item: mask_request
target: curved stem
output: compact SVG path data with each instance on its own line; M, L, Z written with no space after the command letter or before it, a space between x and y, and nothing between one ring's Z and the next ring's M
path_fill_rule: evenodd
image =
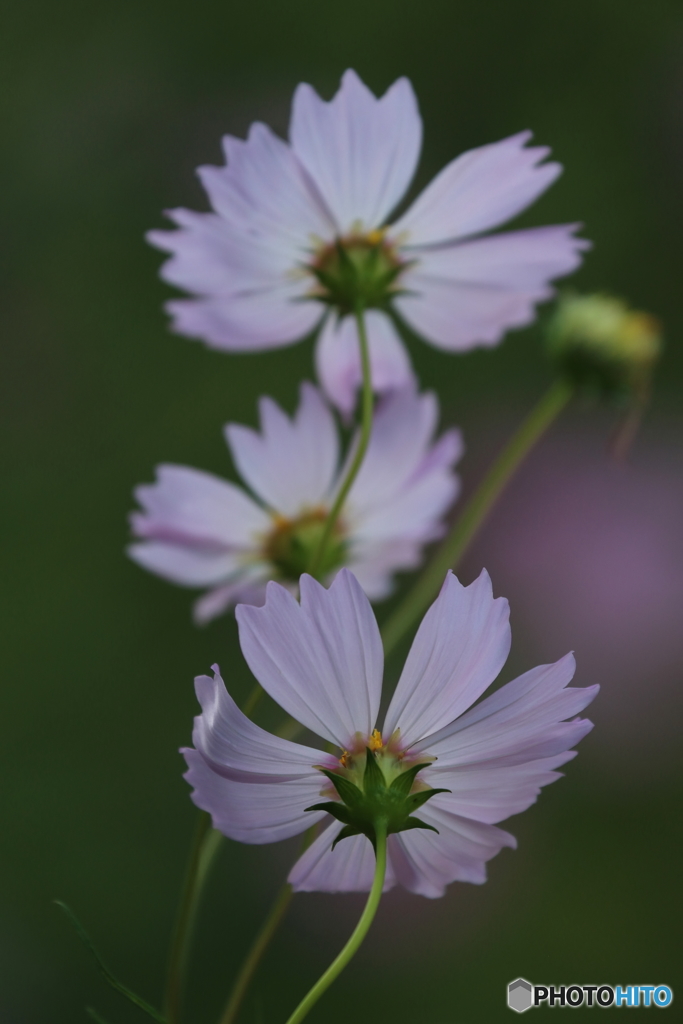
M300 1024L319 999L347 965L357 951L365 937L373 920L381 898L385 879L387 854L386 845L387 838L385 822L378 822L375 827L376 835L376 866L371 890L363 913L353 933L343 949L305 997L288 1020L286 1024Z
M164 1013L169 1024L177 1024L180 1018L186 964L195 917L204 883L223 837L211 827L211 818L207 813L201 812L197 822L170 948L164 1002Z
M359 340L362 374L362 411L361 428L358 446L348 471L326 520L322 535L309 567L310 574L314 576L319 572L324 560L324 555L345 501L361 467L369 442L372 428L373 410L373 394L368 341L363 307L361 303L355 309L355 317Z
M200 811L193 838L169 953L164 1001L164 1011L169 1024L178 1024L180 1018L187 962L195 918L205 883L216 855L223 842L223 835L211 827L211 818L206 812ZM242 707L244 714L249 718L265 692L257 682Z
M457 565L505 487L527 455L555 420L573 395L572 385L563 379L557 379L532 410L502 451L410 592L384 625L382 632L385 655L391 651L438 594L447 570Z
M293 895L293 891L289 883L285 883L279 892L269 914L257 936L240 970L219 1024L234 1024L241 1004L264 953L286 913Z

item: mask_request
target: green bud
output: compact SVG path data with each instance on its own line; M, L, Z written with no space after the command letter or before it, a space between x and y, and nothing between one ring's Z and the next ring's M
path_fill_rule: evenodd
M263 551L263 556L275 566L281 578L298 582L301 573L308 572L313 555L317 551L325 526L327 511L323 509L316 509L293 520L282 517L276 519L274 527L267 539ZM331 572L345 563L346 557L346 544L338 525L334 531L326 547L323 559L316 574L322 580Z
M646 313L630 309L625 302L612 296L598 293L590 295L567 294L560 298L547 329L548 351L560 370L579 390L641 406L648 397L652 370L662 350L660 325L654 317Z
M404 770L398 759L383 751L378 754L366 747L365 755L354 755L352 768L336 771L320 768L321 772L330 780L340 799L316 804L305 810L324 810L345 825L335 841L334 846L343 839L358 834L365 834L375 846L375 827L380 820L386 824L386 833L390 834L417 828L438 831L433 827L413 817L413 813L436 794L451 791L444 789L417 788L413 793L418 772L431 762L418 763Z
M313 297L336 308L342 315L353 314L360 304L364 309L375 308L386 308L391 298L400 292L397 281L400 274L408 265L400 260L391 246L386 242L382 230L377 230L365 235L351 235L323 248L307 268L318 281Z

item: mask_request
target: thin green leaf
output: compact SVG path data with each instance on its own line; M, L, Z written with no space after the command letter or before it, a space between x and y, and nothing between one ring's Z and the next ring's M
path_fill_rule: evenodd
M407 798L406 805L409 812L412 812L416 810L434 796L440 793L450 793L451 790L439 788L434 789L430 789L413 794Z
M357 806L362 800L363 795L358 787L349 780L342 776L326 769L320 769L322 773L332 782L343 802L351 807Z
M304 809L306 811L316 811L321 810L326 812L340 821L346 824L350 824L350 813L346 805L336 802L331 801L312 805Z
M157 1010L122 983L111 973L102 960L89 936L72 910L63 901L55 900L56 905L62 909L70 920L83 944L92 954L102 974L110 985L140 1009L160 1024L167 1024L166 1018L160 1014Z
M332 851L339 842L343 839L360 834L359 830L351 825L347 825L339 834L335 839L332 845Z
M404 825L402 826L401 831L413 829L423 829L432 831L439 834L439 830L433 826L413 817L408 817Z
M386 789L386 782L381 769L377 763L376 757L374 753L370 748L366 748L366 763L363 780L364 791L367 793L376 792L379 790Z
M429 766L430 762L415 765L398 775L392 782L391 789L397 791L407 797L414 783L416 775L420 770Z

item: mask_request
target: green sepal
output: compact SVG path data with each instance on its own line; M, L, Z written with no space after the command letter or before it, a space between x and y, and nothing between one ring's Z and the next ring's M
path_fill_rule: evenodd
M433 826L411 816L407 818L405 824L402 826L401 831L413 829L420 829L429 830L439 834L439 830Z
M331 847L332 851L341 840L347 838L360 834L360 830L351 825L348 825L343 828L334 841Z
M375 754L370 748L366 748L366 762L363 779L363 788L365 793L377 793L378 791L386 789L386 781L381 769L377 763Z
M313 805L304 809L305 812L312 811L324 811L334 817L338 820L346 824L350 824L351 818L349 809L343 804L331 801Z
M363 795L360 789L352 782L343 776L331 771L327 769L321 768L320 771L331 781L338 793L341 799L347 806L356 807L362 803Z
M414 783L417 773L421 770L430 766L431 762L428 762L415 765L403 772L394 779L390 787L392 791L397 791L407 798Z
M159 1024L167 1024L166 1018L142 998L137 995L111 973L102 960L87 932L71 909L63 901L55 900L55 904L61 908L70 920L75 929L78 936L83 944L92 954L100 971L111 986L136 1006L155 1020Z
M434 789L430 789L418 792L409 796L406 801L406 807L410 813L416 810L434 796L440 793L450 793L451 790L439 788Z

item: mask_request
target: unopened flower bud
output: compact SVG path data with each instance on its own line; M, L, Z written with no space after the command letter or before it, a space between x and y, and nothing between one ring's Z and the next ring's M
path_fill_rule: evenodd
M630 309L625 302L613 296L598 293L590 295L567 294L560 299L547 330L547 341L549 352L562 371L579 389L603 396L642 405L648 397L651 374L662 348L660 323L650 314Z

